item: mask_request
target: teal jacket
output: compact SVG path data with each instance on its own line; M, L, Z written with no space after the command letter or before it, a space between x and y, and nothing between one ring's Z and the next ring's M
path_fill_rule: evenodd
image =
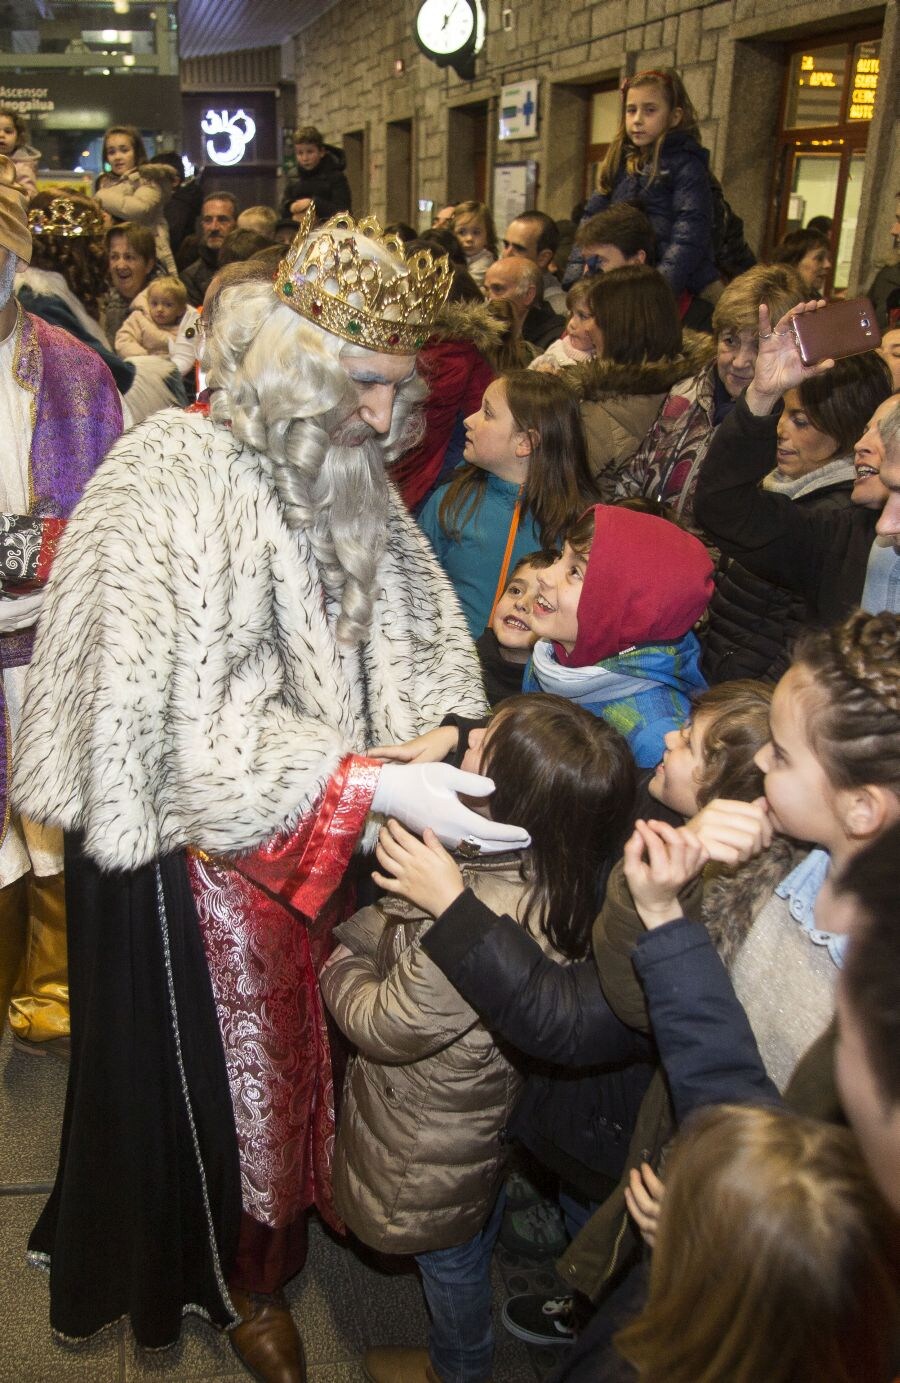
M473 638L478 638L488 623L519 490L516 484L488 474L482 501L474 515L468 516L462 524L458 541L450 537L439 523L438 511L447 488L443 485L431 494L418 517L418 521L455 589ZM540 539L531 514L521 517L508 570L509 574L521 558L541 547Z

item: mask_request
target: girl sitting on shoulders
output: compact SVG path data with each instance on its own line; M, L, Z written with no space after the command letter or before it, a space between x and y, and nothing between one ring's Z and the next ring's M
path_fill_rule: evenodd
M707 150L702 147L697 116L680 75L672 69L642 71L623 82L620 124L601 166L598 191L586 204L585 219L621 201L639 204L651 221L657 240L658 268L677 296L686 290L695 295L707 290L712 297L721 279L714 258L713 233L713 204Z

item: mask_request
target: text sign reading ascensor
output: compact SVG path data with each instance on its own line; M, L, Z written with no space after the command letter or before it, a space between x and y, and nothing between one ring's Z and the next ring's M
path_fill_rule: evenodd
M238 164L244 157L250 144L256 136L256 122L242 108L231 114L227 109L219 111L209 109L201 121L201 130L206 137L205 144L206 154L213 163L228 167Z
M56 109L55 103L50 97L48 87L24 87L0 85L0 104L12 109L21 114L51 112Z

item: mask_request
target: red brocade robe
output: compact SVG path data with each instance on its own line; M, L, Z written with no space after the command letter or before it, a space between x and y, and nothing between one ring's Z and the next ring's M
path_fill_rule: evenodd
M342 884L375 791L380 766L360 756L346 756L329 783L316 813L258 850L227 862L196 850L189 851L188 870L221 1029L233 1103L241 1167L242 1199L246 1214L276 1229L289 1223L312 1203L333 1228L343 1228L332 1204L331 1169L335 1130L335 1109L329 1041L317 976L332 947L331 930L353 910L353 889Z

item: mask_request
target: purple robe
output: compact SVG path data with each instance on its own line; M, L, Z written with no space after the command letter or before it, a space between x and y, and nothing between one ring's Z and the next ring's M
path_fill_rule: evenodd
M31 516L68 518L86 484L122 431L123 423L120 399L111 373L98 354L66 332L19 308L19 334L13 369L16 381L30 393L32 431L29 482ZM5 838L10 816L9 789L11 739L0 677L0 703L5 749L0 761L0 845ZM22 666L30 661L34 639L34 629L0 635L0 669Z

